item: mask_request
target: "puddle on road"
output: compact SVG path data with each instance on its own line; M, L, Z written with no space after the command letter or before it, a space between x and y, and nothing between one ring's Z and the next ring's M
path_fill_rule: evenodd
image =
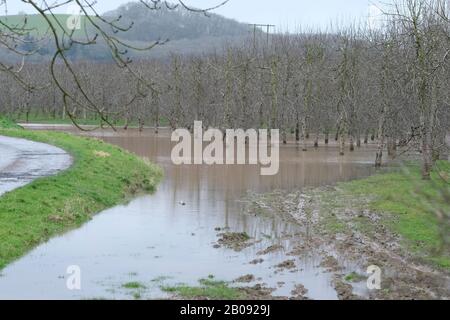
M299 227L273 217L247 215L247 204L243 200L247 194L269 192L277 189L290 190L308 186L319 186L366 176L372 173L371 164L374 157L374 150L366 146L341 158L335 146L325 147L303 153L296 145L282 146L280 152L280 173L273 177L261 177L257 166L173 166L170 161L171 144L168 131L156 136L149 131L142 133L132 130L125 132L98 131L92 134L111 143L116 144L158 163L165 169L165 178L154 195L142 196L125 205L116 207L99 214L83 227L51 240L3 270L0 279L0 299L101 299L132 299L136 291L123 288L125 283L138 282L146 287L138 291L142 299L168 298L166 294L160 290L160 286L184 283L190 285L198 285L198 280L212 275L219 280L231 281L244 275L251 274L258 280L247 285L262 283L271 288L278 288L274 296L289 296L295 285L302 284L308 290L307 297L314 299L336 299L337 295L332 285L332 275L320 267L321 257L313 251L302 257L289 257L296 260L296 269L279 271L274 267L287 259L286 254L298 244L287 236L303 231ZM260 242L239 252L224 248L213 248L219 238L217 228L229 228L229 232L244 232ZM81 269L82 291L71 291L66 288L67 266L78 265ZM275 244L283 245L284 250L257 257L257 253ZM255 258L263 258L263 262L259 264L249 264Z

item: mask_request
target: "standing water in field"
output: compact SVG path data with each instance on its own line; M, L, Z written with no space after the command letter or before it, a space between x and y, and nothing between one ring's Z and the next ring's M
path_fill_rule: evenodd
M307 297L314 299L337 299L337 294L331 283L333 277L320 266L321 259L313 250L302 257L292 257L296 268L282 267L288 253L297 245L290 236L304 231L304 227L274 216L255 215L248 210L251 203L250 194L328 185L371 175L375 149L368 145L341 157L336 146L322 147L304 152L295 143L280 147L280 170L277 176L261 176L259 166L205 166L173 166L170 158L172 147L169 132L165 131L156 136L149 130L142 133L132 130L117 132L106 130L89 134L122 147L161 165L166 175L155 194L139 196L128 204L109 209L97 215L81 228L52 239L0 272L0 299L111 299L136 298L149 299L169 297L160 287L180 284L197 285L199 280L210 277L220 280L232 281L245 275L253 275L246 284L235 284L241 286L251 286L257 283L275 289L274 296L290 296L295 286L301 284L308 290ZM239 233L250 237L251 246L229 248L219 241L224 233ZM67 270L69 266L79 266L81 273L81 290L69 290L66 285L68 277Z

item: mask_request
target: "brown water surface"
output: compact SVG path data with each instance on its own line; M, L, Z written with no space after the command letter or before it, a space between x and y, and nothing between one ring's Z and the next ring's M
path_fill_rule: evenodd
M340 157L336 146L321 147L304 152L294 143L280 147L280 173L272 177L262 177L258 166L235 165L231 166L173 166L170 157L172 147L168 130L156 135L149 129L141 133L136 130L114 132L110 130L97 131L87 134L120 146L161 165L165 173L165 178L154 195L141 196L127 204L107 210L97 215L81 228L50 240L2 271L0 278L0 298L54 298L58 299L131 298L138 290L142 298L167 298L160 286L182 283L194 285L201 279L212 275L217 279L230 281L247 274L253 274L269 287L278 288L274 295L289 296L294 284L303 284L308 290L308 297L315 299L336 299L337 295L331 284L332 276L320 268L320 257L313 252L304 258L296 258L298 270L277 272L274 266L287 259L285 255L294 245L286 235L293 234L302 228L277 218L248 215L248 204L245 200L248 193L264 193L279 189L288 190L327 185L368 176L373 172L374 146L364 146L356 151ZM216 228L228 228L232 232L244 232L261 242L239 252L224 248L213 248L218 238ZM82 291L69 291L66 286L66 268L72 265L80 266L82 273ZM248 263L257 257L256 253L274 244L282 244L285 252L276 252L263 256L264 262L257 265ZM128 290L122 286L129 282L140 282L146 289ZM34 129L71 130L66 127L34 127Z

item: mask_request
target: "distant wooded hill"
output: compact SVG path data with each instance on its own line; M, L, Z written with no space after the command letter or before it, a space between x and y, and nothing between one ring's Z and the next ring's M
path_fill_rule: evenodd
M192 12L180 7L173 9L169 9L164 6L159 10L150 10L140 3L131 3L121 6L117 9L104 15L107 17L117 17L121 16L121 24L126 26L133 22L133 28L122 35L127 39L139 41L154 41L160 39L180 40L183 39L196 39L204 37L218 37L241 36L248 34L249 28L247 24L240 23L236 21L216 14L208 13L207 16L201 13Z
M206 53L221 49L227 44L231 45L241 43L248 37L250 29L248 25L216 14L208 13L208 15L189 11L181 7L174 9L169 9L164 6L158 10L150 10L140 3L131 2L113 11L104 14L104 18L113 19L121 18L119 24L124 27L133 26L127 32L119 32L114 35L136 46L146 47L151 42L159 40L170 40L163 46L159 46L150 52L130 53L140 58L145 57L162 58L167 56L171 53L184 54L193 54ZM6 17L0 17L1 21L11 26L21 26L25 24L30 38L41 39L44 35L50 37L50 31L44 18L38 15L15 15ZM101 60L109 58L110 54L100 40L98 45L92 46L75 46L68 55L72 58L84 60L88 59ZM35 57L30 58L30 60L45 59L54 51L52 41L41 41L37 44L41 48ZM62 14L49 18L67 30L67 19L71 16ZM82 17L81 24L82 29L75 32L75 38L83 38L87 33L93 35L93 30L86 30L85 23L86 17ZM0 49L3 56L14 57ZM32 46L28 42L26 46Z

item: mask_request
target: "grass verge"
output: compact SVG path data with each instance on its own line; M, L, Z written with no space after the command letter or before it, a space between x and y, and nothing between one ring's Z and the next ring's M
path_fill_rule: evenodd
M450 186L448 178L450 174L450 163L446 161L440 161L433 172L431 181L422 181L419 166L410 164L395 172L380 174L365 179L342 183L338 184L336 191L324 192L320 195L320 207L325 211L331 212L336 209L343 212L348 209L363 210L367 209L377 214L380 219L375 221L362 217L353 218L352 225L368 236L376 230L377 224L382 224L392 232L400 236L405 250L416 258L450 272L450 252L448 235L450 235ZM341 230L345 230L345 224L334 214L323 220L324 227L337 228Z
M12 121L7 118L5 118L0 115L0 129L21 129L21 127Z
M96 213L124 202L136 194L153 192L162 177L162 170L157 166L146 162L142 159L120 148L95 139L74 136L69 134L57 132L36 132L18 129L9 121L0 119L0 135L22 138L50 144L62 148L71 154L74 160L72 167L56 176L41 178L22 188L15 190L0 197L0 270L4 268L7 264L15 260L37 245L60 233L80 226L87 221Z

